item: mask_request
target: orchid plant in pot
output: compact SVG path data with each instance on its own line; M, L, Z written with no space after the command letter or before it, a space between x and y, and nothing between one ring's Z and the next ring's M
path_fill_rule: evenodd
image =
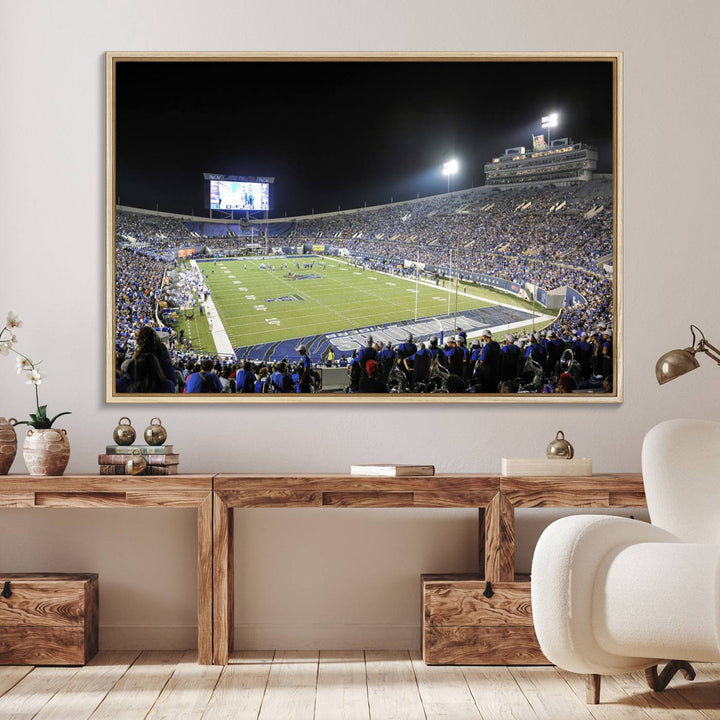
M67 410L52 417L47 416L47 405L40 405L38 386L46 376L39 368L40 361L35 362L16 349L17 338L14 332L24 325L16 313L8 312L4 328L0 332L0 356L12 353L16 355L17 374L24 375L26 383L32 385L35 391L36 412L30 414L30 420L18 421L10 419L10 424L29 426L23 445L23 454L26 464L31 475L62 475L69 460L70 448L66 430L53 428L54 422L60 417L71 413Z

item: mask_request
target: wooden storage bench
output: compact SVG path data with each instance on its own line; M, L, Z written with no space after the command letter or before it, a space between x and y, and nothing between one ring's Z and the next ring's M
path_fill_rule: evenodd
M25 665L83 665L98 652L98 574L53 574L47 573L25 574L13 573L0 576L0 664Z
M529 576L515 576L515 582L488 583L477 574L451 574L435 575L423 574L422 579L423 607L423 660L430 665L527 665L550 664L541 651L534 631L531 608Z

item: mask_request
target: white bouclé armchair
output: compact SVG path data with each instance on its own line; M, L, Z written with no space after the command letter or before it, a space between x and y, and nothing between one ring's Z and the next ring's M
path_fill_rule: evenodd
M532 610L538 640L546 657L561 668L588 675L588 702L599 702L600 677L643 669L653 690L662 690L679 669L689 680L695 676L689 661L720 662L720 423L694 420L673 420L661 423L648 432L642 449L642 471L651 523L610 516L570 516L554 522L543 533L534 552L532 568ZM658 676L657 664L669 663Z

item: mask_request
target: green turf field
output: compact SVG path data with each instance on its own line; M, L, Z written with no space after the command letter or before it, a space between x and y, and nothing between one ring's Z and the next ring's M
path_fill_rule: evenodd
M501 294L460 283L460 293L450 292L441 286L419 284L399 277L353 267L333 258L303 257L298 259L300 270L292 258L218 260L198 263L227 334L234 347L251 345L418 318L438 316L486 306L485 297L529 309L531 304ZM196 349L214 350L205 319L197 313L185 326ZM294 280L287 277L289 272L320 277ZM275 270L260 269L261 263L274 266ZM303 264L315 261L313 269L303 268Z

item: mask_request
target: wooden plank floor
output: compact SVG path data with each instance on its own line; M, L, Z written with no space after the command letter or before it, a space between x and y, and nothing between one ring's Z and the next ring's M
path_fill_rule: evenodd
M600 706L585 705L585 678L550 667L427 667L417 651L360 651L250 651L233 653L229 666L198 666L195 651L101 652L86 667L0 667L0 720L86 720L133 720L166 718L170 720L447 720L651 720L720 720L720 664L696 664L697 679L689 683L679 676L664 693L650 693L641 674L604 678Z

